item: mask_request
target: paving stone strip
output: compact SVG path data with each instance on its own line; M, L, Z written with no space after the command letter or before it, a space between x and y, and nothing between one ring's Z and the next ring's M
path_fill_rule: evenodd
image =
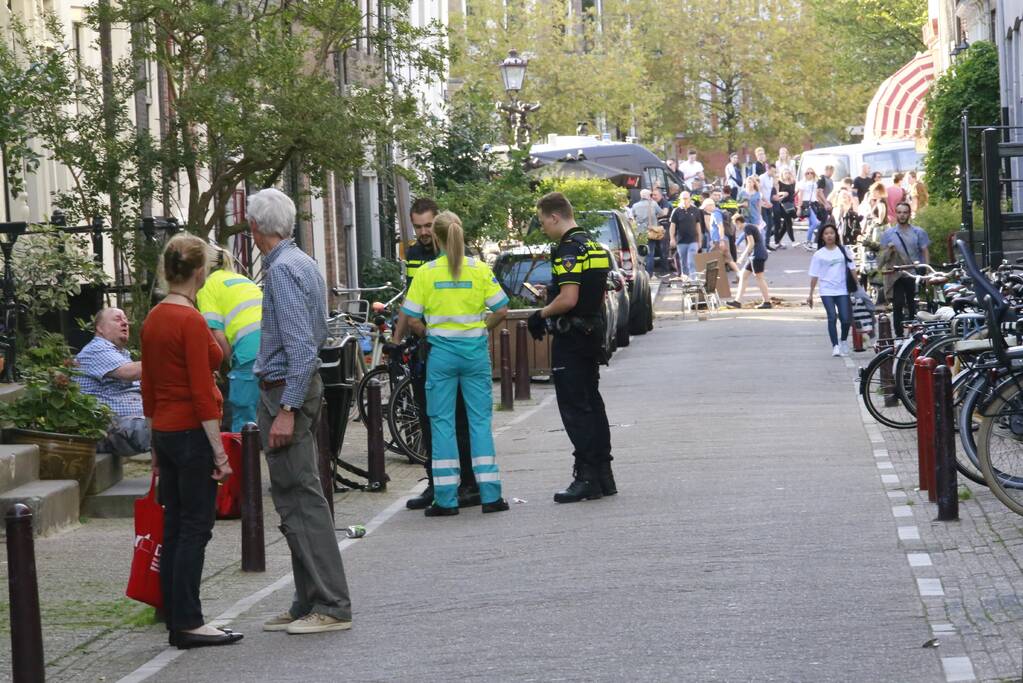
M49 681L114 681L167 648L165 626L152 622L152 609L123 597L132 553L133 519L84 519L79 526L54 536L35 540L47 675ZM259 590L291 571L289 550L277 528L279 520L268 492L269 477L263 461L266 573L244 573L240 571L240 520L217 520L206 554L202 590L204 613L211 619L242 598ZM390 479L386 493L349 492L335 495L336 529L364 523L415 487L425 475L422 466L388 452L385 465ZM499 430L554 393L552 387L534 383L531 401L516 402L515 412L494 412L494 427ZM0 598L0 639L6 642L0 649L0 672L11 671L9 607L5 590ZM366 434L360 423L351 423L346 436L344 454L357 458L366 451ZM8 568L5 545L0 544L0 580L6 585ZM266 602L278 612L288 606L276 598Z
M937 649L947 681L1019 681L1023 675L1023 520L1001 503L987 488L960 476L959 522L937 522L937 505L928 501L927 492L918 490L918 458L916 429L895 430L875 422L861 405L860 409L868 435L878 434L879 439L871 438L882 484L891 500L895 530L917 582L920 599L938 645ZM867 365L870 353L856 354L846 364L850 368Z

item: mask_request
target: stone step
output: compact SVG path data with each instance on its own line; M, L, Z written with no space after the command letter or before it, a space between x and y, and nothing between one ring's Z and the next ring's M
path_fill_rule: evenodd
M12 445L0 445L0 492L7 491L38 479L40 458L37 445Z
M36 535L45 535L75 526L79 521L79 496L78 483L73 480L45 480L29 482L0 494L0 510L4 514L14 503L24 503L33 510L33 527ZM5 529L0 528L0 535L5 534Z
M148 493L151 482L150 476L132 479L125 479L106 490L95 495L91 495L86 498L82 510L82 514L88 517L101 518L134 518L134 501Z
M95 495L107 490L123 480L123 463L122 458L108 453L97 453L94 475L88 490L88 495Z

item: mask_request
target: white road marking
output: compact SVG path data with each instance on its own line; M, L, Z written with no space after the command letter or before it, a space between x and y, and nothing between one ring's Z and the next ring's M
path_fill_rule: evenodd
M918 578L916 580L921 597L937 597L945 595L940 579L934 578Z
M921 567L932 566L932 562L929 553L907 553L907 559L911 567Z
M875 458L885 458L889 456L887 449L875 449L873 452Z
M911 507L907 505L896 505L898 506L893 506L892 510L894 517L898 518L913 517L913 512Z
M293 582L293 575L289 572L272 583L246 597L239 600L224 612L209 622L214 627L226 626L239 616L247 611L260 601L277 591L286 587ZM185 651L169 647L158 655L129 674L119 679L118 683L139 683L160 672ZM420 481L416 486L379 513L366 525L366 537L381 526L399 511L405 509L405 503L413 495L420 492L426 485ZM338 543L338 549L342 551L362 539L351 539L345 538Z
M532 417L534 414L548 405L554 400L555 394L552 393L547 396L537 405L516 417L505 425L495 430L494 435L500 434L514 426ZM608 370L605 368L602 372Z
M934 624L932 627L932 631L936 634L944 634L955 633L956 629L954 625L949 623L944 623L940 624Z
M946 658L942 658L942 664L947 682L951 683L977 680L973 670L972 663L969 657L950 657Z
M891 499L898 499L907 498L907 495L905 491L898 490L894 491L888 491L887 496Z
M920 538L918 526L901 526L897 528L898 534L898 538L901 540L919 540Z
M895 468L891 462L884 461L886 462L877 462L876 465L877 469L882 470L891 470Z
M894 474L882 474L881 477L882 482L886 484L900 484L899 480L898 475Z

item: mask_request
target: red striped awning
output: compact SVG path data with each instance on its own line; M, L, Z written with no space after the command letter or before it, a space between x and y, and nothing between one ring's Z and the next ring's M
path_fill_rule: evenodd
M864 131L864 142L912 139L921 136L925 123L924 117L925 99L929 88L935 77L935 66L933 53L928 52L919 54L882 83L876 92L867 110Z

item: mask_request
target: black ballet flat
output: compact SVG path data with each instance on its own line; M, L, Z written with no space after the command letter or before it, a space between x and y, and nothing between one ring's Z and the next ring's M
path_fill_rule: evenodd
M178 636L180 632L172 630L168 632L168 642L170 646L177 646L178 642ZM226 634L230 634L235 632L232 629L225 627L218 629L222 631Z
M176 639L176 643L177 648L182 650L203 647L210 647L234 644L243 638L243 634L232 632L225 632L219 635L205 635L182 632L178 632Z

